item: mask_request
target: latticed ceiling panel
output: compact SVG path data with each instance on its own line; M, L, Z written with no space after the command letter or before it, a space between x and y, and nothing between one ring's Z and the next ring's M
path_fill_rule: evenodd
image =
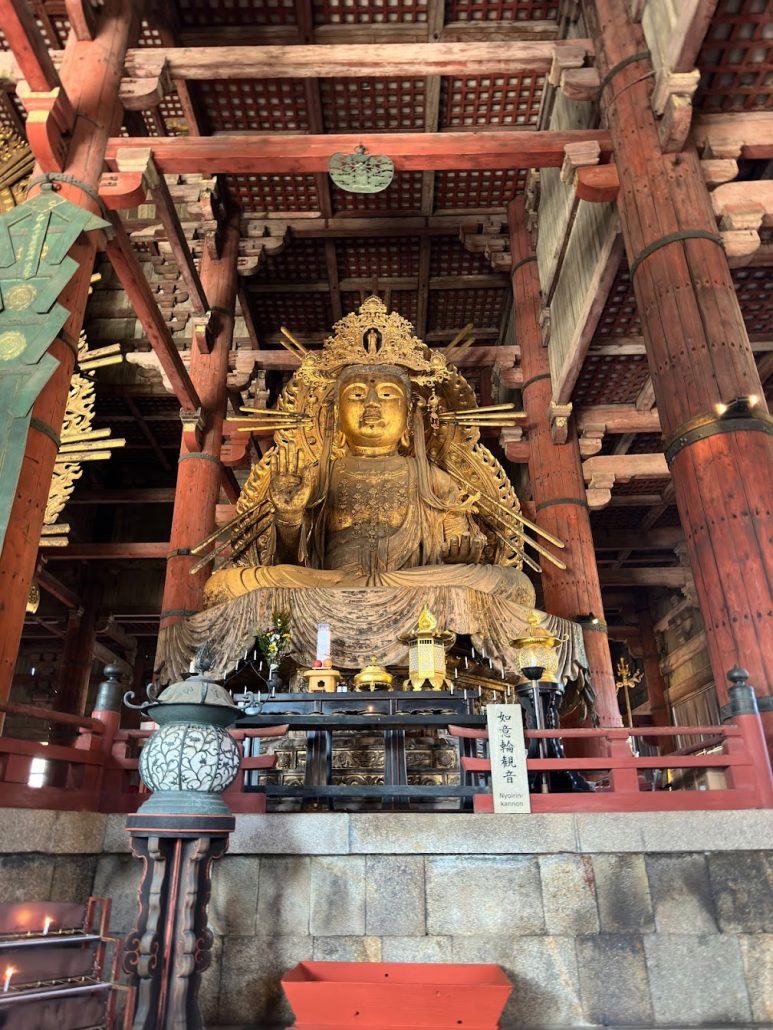
M637 336L641 334L641 324L626 261L624 261L617 273L610 291L596 330L596 335L601 337L614 336Z
M431 243L430 272L432 276L473 275L491 275L491 266L485 255L481 253L474 253L466 250L458 239L443 236L432 238Z
M210 131L215 132L241 132L245 131L268 132L281 131L288 132L309 131L304 86L302 80L286 79L241 79L237 80L206 80L199 83L199 93Z
M327 278L324 241L315 239L293 239L279 252L265 256L255 276L255 281L300 283L320 281Z
M282 325L286 325L291 331L300 333L325 331L333 322L329 293L308 292L292 294L262 294L252 300L253 315L258 333L276 332Z
M549 20L557 20L559 4L556 0L449 0L446 4L446 21L470 21L479 22Z
M657 529L664 528L681 527L681 522L676 505L669 505L655 523L652 528Z
M766 267L744 268L733 270L732 275L741 309L748 333L769 335L773 334L773 269Z
M323 117L326 130L332 132L424 131L425 78L375 79L354 78L344 79L319 79Z
M385 277L417 276L419 268L419 240L414 237L384 237L367 239L357 238L336 240L336 251L340 278Z
M426 23L429 0L390 0L386 3L381 0L311 0L315 25L380 24L407 24Z
M589 354L578 379L573 396L573 403L587 405L607 403L617 404L634 403L649 375L648 365L644 355L617 357Z
M495 207L504 207L518 193L523 192L527 170L515 169L513 170L482 170L437 172L435 178L435 210L478 210Z
M671 482L670 477L643 477L632 479L627 482L616 482L614 488L614 493L619 496L661 495Z
M296 21L295 0L217 0L176 0L176 4L181 28L197 28L217 26L237 26L252 27L256 25L267 26L281 26L294 25Z
M545 77L531 74L522 76L450 77L442 79L440 113L440 127L448 129L481 127L491 125L530 127L536 126L540 108Z
M508 298L509 290L492 288L471 290L434 290L430 293L428 325L430 330L455 329L471 321L476 329L484 328L499 327Z
M273 214L300 211L319 211L319 199L313 176L290 176L281 175L267 176L251 175L229 176L227 181L231 194L240 204L245 214Z
M389 187L382 192L375 194L357 194L348 192L331 185L331 195L334 212L380 212L385 214L396 211L407 213L417 214L421 211L422 189L422 172L398 172L394 177Z
M720 0L698 59L701 78L697 101L704 110L753 110L773 108L773 17L769 0Z
M626 453L635 454L655 453L662 450L662 436L658 433L643 433L635 435Z

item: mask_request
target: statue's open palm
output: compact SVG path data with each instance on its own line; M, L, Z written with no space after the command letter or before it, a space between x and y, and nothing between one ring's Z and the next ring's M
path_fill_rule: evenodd
M300 524L304 511L310 502L313 485L312 469L305 462L302 452L293 444L279 445L272 460L269 487L269 495L280 520Z

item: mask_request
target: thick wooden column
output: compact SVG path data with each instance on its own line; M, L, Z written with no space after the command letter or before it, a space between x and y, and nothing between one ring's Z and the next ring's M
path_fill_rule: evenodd
M225 417L228 356L233 337L239 243L239 212L232 212L223 230L220 258L212 258L205 247L200 278L212 313L215 330L213 346L209 353L202 352L194 342L191 352L190 377L200 398L204 423L200 451L188 451L183 443L179 460L174 510L160 625L162 629L201 609L203 586L211 571L208 566L192 576L189 570L198 558L189 551L215 528L215 512L221 485L222 426Z
M41 529L57 450L56 439L62 423L75 357L74 348L82 326L96 246L95 233L84 234L69 253L80 267L58 299L70 313L61 335L52 344L48 351L60 364L34 404L24 460L0 559L0 700L8 699L25 613L26 601L34 572ZM64 171L95 192L103 169L106 140L119 131L122 109L117 97L130 33L136 28L134 5L116 0L106 0L100 16L98 33L94 41L77 41L72 33L65 48L59 75L76 115ZM97 214L100 207L85 189L63 182L58 184L62 197Z
M612 138L620 181L618 208L677 503L704 623L719 702L727 702L727 671L734 666L745 667L760 694L773 694L773 440L771 422L709 197L694 149L663 155L649 99L653 72L641 27L631 21L625 0L588 0L584 4L588 34L593 37L602 84L601 105ZM719 418L724 406L737 397L755 397L756 403L746 416Z
M541 343L538 319L540 308L540 285L536 257L532 251L526 226L526 214L523 200L519 198L510 203L508 213L513 269L512 278L516 342L520 347L523 376L523 400L530 447L529 470L538 523L565 542L567 548L560 554L568 568L563 571L542 560L542 582L545 608L552 613L571 619L592 614L598 618L598 624L585 626L584 637L600 723L605 726L621 725L593 542L576 430L572 419L566 443L556 446L551 437L548 409L553 396L547 352Z

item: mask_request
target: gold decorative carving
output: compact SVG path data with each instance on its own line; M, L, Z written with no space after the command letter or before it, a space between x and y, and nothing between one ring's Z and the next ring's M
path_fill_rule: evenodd
M89 460L106 460L111 457L112 449L125 446L125 439L110 437L110 429L92 429L95 395L93 378L86 373L96 367L121 361L120 346L116 344L89 352L85 333L82 332L79 340L78 363L72 377L60 437L60 447L55 463L40 543L41 547L66 546L69 526L56 522L73 492L76 481L82 476L82 462Z
M0 127L0 213L11 210L22 201L24 189L34 165L34 159L31 151L25 140L8 127Z

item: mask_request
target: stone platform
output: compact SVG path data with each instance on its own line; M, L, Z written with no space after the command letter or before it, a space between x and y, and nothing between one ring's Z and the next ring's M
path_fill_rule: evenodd
M216 933L213 968L204 977L202 1006L208 1026L257 1030L292 1022L278 983L282 973L300 960L495 962L503 966L515 985L502 1030L617 1027L675 1030L698 1027L757 1028L773 1026L773 810L690 813L490 816L458 814L320 814L238 816L229 854L214 866L210 921ZM31 899L82 900L91 892L113 897L113 929L120 933L131 927L139 863L129 855L123 816L0 810L0 901Z

